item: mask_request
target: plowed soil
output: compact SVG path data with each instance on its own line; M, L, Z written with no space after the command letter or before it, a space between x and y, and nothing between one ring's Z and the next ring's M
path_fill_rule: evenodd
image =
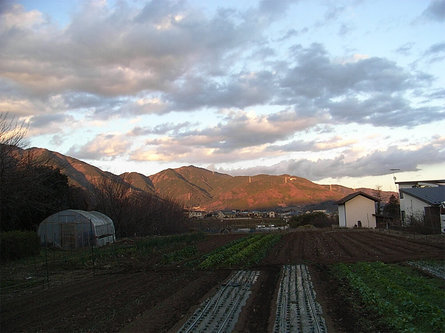
M326 264L344 262L373 261L396 262L411 260L416 260L430 258L443 259L445 246L442 244L427 244L424 242L376 232L364 230L339 231L337 230L312 230L310 231L300 231L287 233L263 261L264 264L275 264L322 263Z
M180 322L184 320L211 290L223 282L230 275L230 270L201 271L178 267L160 270L132 271L116 274L97 274L79 281L68 282L62 285L34 291L30 294L2 299L1 306L1 332L8 332L72 332L76 331L101 332L123 331L128 332L166 332L173 329ZM341 262L370 261L378 260L388 262L393 262L429 258L443 258L445 253L443 244L430 244L370 231L353 230L349 231L336 231L328 230L287 232L258 267L261 273L250 297L241 314L236 327L237 332L265 332L270 331L275 306L274 302L282 264L306 263L310 264L318 299L324 310L329 331L347 331L353 329L343 316L349 315L337 310L341 303L341 297L332 292L332 285L323 272L326 264ZM209 251L241 236L223 235L208 238L198 245L201 251Z

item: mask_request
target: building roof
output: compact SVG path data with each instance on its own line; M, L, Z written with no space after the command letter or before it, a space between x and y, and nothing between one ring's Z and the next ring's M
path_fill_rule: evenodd
M338 201L337 202L338 205L343 205L348 201L360 195L365 197L376 202L380 201L380 200L368 194L361 191L357 192L355 192L346 196Z
M400 192L404 193L423 201L428 204L433 205L439 205L440 203L445 201L445 186L439 186L437 187L414 188L404 188L400 189Z
M429 184L438 185L445 184L445 179L440 179L436 180L421 180L403 181L399 181L395 182L396 184L401 185L411 185L409 184L416 185Z

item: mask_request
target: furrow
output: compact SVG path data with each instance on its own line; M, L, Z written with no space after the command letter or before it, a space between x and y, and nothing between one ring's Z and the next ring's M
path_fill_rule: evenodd
M326 324L322 315L322 310L320 306L316 301L316 294L312 284L307 266L303 265L284 265L282 271L282 275L278 292L277 301L276 319L274 325L274 333L282 332L323 333L327 332Z
M245 304L251 292L251 287L256 281L259 275L258 271L238 271L232 275L230 279L218 289L215 295L203 302L201 305L189 319L181 328L178 332L184 333L189 332L232 332L242 308Z

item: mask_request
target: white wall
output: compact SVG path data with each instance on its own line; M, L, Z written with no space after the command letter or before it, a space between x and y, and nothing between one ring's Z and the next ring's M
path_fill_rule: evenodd
M339 222L339 227L346 227L346 220L345 209L345 205L340 205L338 206Z
M353 228L356 224L358 227L358 221L362 221L361 222L362 227L369 228L376 228L376 217L372 214L375 214L375 202L361 195L359 195L354 198L350 200L345 203L346 227Z
M403 193L403 200L401 197L400 202L400 212L404 211L405 213L405 221L402 222L409 222L410 217L413 217L417 219L422 219L424 216L424 208L429 206L428 204L406 193Z

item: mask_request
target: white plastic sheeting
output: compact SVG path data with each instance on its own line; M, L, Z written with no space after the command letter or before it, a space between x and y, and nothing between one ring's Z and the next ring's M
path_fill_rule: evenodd
M86 211L69 209L54 214L48 217L39 224L38 233L41 243L63 248L77 248L89 246L102 246L115 241L115 231L113 221L108 216L96 211Z

